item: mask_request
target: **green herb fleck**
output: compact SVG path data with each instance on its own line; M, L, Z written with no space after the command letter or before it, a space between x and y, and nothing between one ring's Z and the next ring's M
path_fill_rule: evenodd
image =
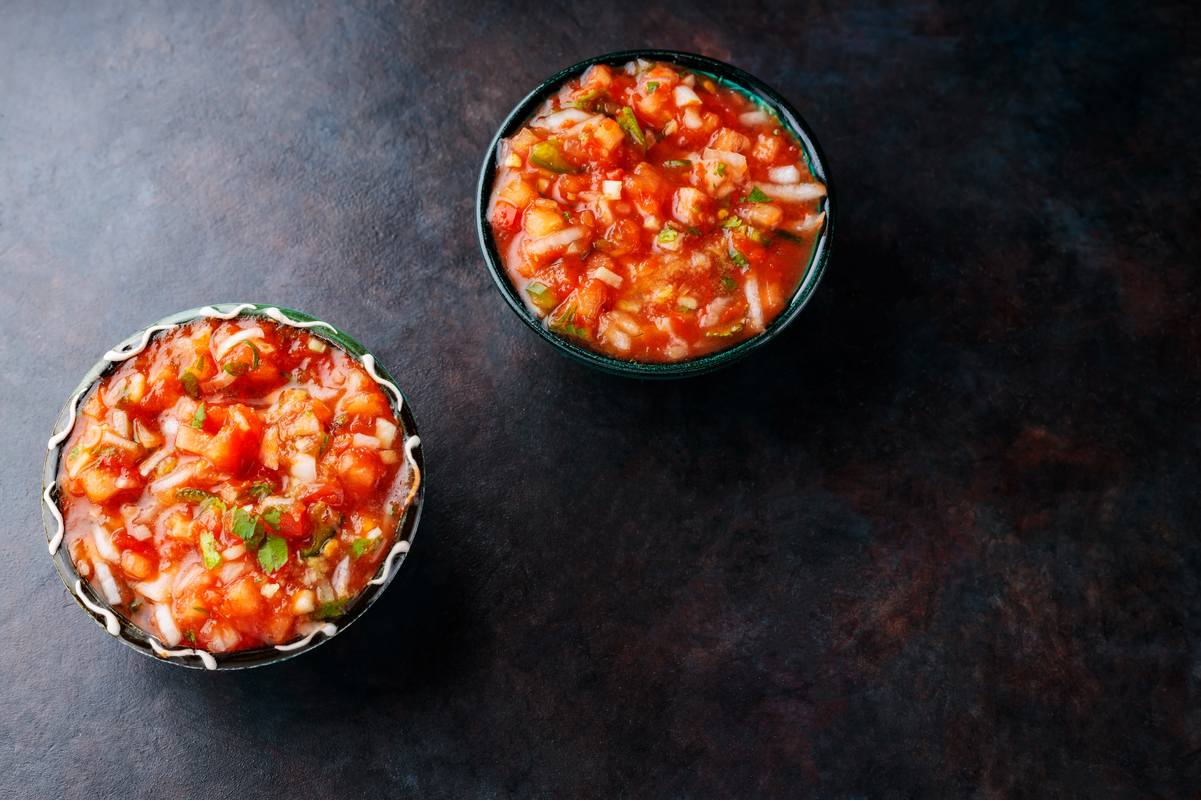
M187 629L184 634L185 636L191 643L196 644L197 640L195 633L191 629Z
M189 503L200 503L214 498L213 494L194 488L183 488L176 490L175 495L176 499Z
M355 539L351 546L351 551L354 558L357 559L361 557L365 551L369 548L374 551L374 545L379 541L365 538Z
M646 147L646 141L643 132L638 123L633 111L629 106L624 106L618 114L616 120L623 131L644 148Z
M770 198L755 185L748 197L749 202L761 203L770 202Z
M195 429L202 429L207 416L205 408L205 403L202 401L196 410L189 424L189 425Z
M791 232L782 230L776 230L775 233L776 236L790 242L798 244L803 244L804 242L803 238Z
M131 613L136 613L143 607L144 603L143 599L137 596L131 603L129 608Z
M556 144L547 140L532 146L529 152L529 161L539 167L557 173L576 173L580 170L568 162Z
M262 523L259 517L237 506L233 511L233 522L231 527L234 534L245 542L252 540L258 534L262 534Z
M398 515L399 511L399 507L398 503L394 502L390 504L390 514L394 517Z
M323 545L331 538L336 535L344 520L344 516L336 514L325 502L319 502L309 507L308 513L314 533L311 545L300 553L303 558L310 558L318 555Z
M587 331L583 328L574 324L574 320L577 309L576 305L572 304L557 318L553 319L548 328L553 331L581 338L588 338Z
M206 615L211 615L210 611L200 606L192 606L193 611L196 611Z
M346 606L350 599L346 598L321 604L314 612L310 613L311 618L317 620L329 619L343 614Z
M702 231L698 228L689 226L687 229L687 234L695 236L702 236Z
M250 364L242 361L234 361L223 366L223 370L227 373L236 377L242 376L250 372L251 368Z
M660 84L657 82L648 82L647 85L648 94L654 94L657 89L658 89Z
M727 172L727 168L725 164L719 162L714 169L714 173L722 177L726 176Z
M279 530L282 513L281 507L268 507L261 515L262 520L275 531Z
M181 373L180 380L186 393L194 399L199 400L199 379L190 370Z
M720 227L727 229L737 229L743 224L741 219L736 216L731 216L722 222Z
M275 490L274 485L268 482L257 482L244 490L239 497L242 499L248 499L256 502L274 493Z
M677 230L670 228L664 228L659 233L657 237L658 241L662 243L668 243L673 242L678 238L679 234Z
M81 445L77 445L72 448L68 455L68 460L73 460L77 458L81 452Z
M772 240L758 229L748 226L744 234L753 241L765 247L770 246Z
M284 538L270 534L258 550L257 555L258 561L264 572L271 573L276 571L286 563L288 558L287 542Z
M749 263L744 254L737 250L732 250L728 252L731 260L742 269L745 270L749 269Z
M592 101L607 91L604 87L599 87L577 97L574 101L569 102L564 105L584 110L589 110L592 105Z
M674 159L672 160L668 160L663 163L663 167L670 169L684 169L691 168L692 162L687 159Z
M545 311L553 309L556 304L556 297L554 291L544 284L537 282L530 282L525 288L534 304Z
M208 531L203 531L199 538L203 559L206 569L212 570L221 564L222 558L218 550L216 541L212 533Z
M720 284L723 290L728 291L733 291L737 285L733 278L728 275L723 275L720 279Z

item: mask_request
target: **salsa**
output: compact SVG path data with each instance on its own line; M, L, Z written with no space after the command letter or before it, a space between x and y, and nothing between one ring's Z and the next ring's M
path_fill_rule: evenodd
M631 361L678 362L723 349L760 333L788 304L806 270L824 222L825 186L815 180L797 139L774 114L739 90L706 75L673 65L638 60L619 70L599 63L561 87L517 134L500 142L488 219L509 279L527 305L550 331L603 354Z
M403 430L381 384L357 360L315 334L253 314L227 320L209 317L167 330L86 393L64 448L57 478L67 551L79 574L116 610L160 642L219 653L281 643L313 633L345 610L389 555L399 525L420 479L407 454Z

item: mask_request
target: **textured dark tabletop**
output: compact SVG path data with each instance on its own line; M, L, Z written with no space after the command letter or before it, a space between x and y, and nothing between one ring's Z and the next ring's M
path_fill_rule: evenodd
M0 2L0 490L7 521L0 538L0 793L6 796L773 795L1196 795L1201 789L1201 317L1201 11L1187 3L650 3L350 3ZM38 500L47 435L75 383L110 345L170 312L229 299L296 307L342 326L378 354L408 392L424 438L429 490L415 549L386 595L354 626L314 652L269 668L214 675L156 662L118 644L77 608L48 559ZM598 53L653 45L720 57L773 85L808 117L828 156L841 210L834 259L810 306L779 340L733 368L702 378L657 384L601 375L560 357L514 318L487 277L473 230L473 182L492 133L521 96L559 69Z

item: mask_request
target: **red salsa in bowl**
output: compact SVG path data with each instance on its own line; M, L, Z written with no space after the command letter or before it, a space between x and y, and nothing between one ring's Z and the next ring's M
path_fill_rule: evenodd
M508 284L525 311L547 334L612 361L651 364L684 363L735 347L790 319L800 288L812 289L817 248L829 231L827 186L814 174L814 143L800 138L760 93L732 83L681 61L696 62L699 57L677 54L677 61L608 57L567 71L572 74L525 101L531 112L496 142L483 225Z
M397 558L407 552L421 501L420 441L399 391L362 348L328 324L276 308L243 304L221 310L209 306L181 321L153 326L126 347L106 354L107 368L71 401L68 426L50 442L59 456L44 499L61 522L51 539L51 553L65 552L80 603L103 618L112 634L126 628L159 657L193 657L214 669L220 658L257 650L271 661L333 635L362 596L386 583Z

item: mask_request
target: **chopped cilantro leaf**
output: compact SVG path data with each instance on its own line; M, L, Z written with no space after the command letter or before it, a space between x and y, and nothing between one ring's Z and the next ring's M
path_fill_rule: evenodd
M196 410L189 424L189 425L195 429L202 429L207 416L205 408L205 403L202 401Z
M270 507L262 512L261 519L274 530L279 531L282 509L279 507Z
M657 82L648 82L647 85L648 94L654 94L657 89L658 89L660 84Z
M359 538L352 543L351 550L353 557L356 559L360 558L367 549L372 547L376 541L365 538Z
M743 270L749 269L749 263L744 255L739 250L729 250L729 256L732 261Z
M190 370L181 373L180 380L186 393L194 399L199 399L199 380Z
M270 534L257 551L258 562L265 572L270 573L275 572L287 562L288 552L286 540L281 537Z
M692 167L692 162L687 159L675 159L673 160L668 160L663 163L663 167L670 169L684 169Z
M254 501L258 501L265 497L270 496L274 491L274 485L268 482L257 482L243 491L240 497Z
M749 202L761 203L770 202L770 198L755 185L748 197Z
M234 361L223 366L223 370L227 373L236 377L246 375L251 369L250 364L242 361Z
M723 163L719 162L714 169L714 173L722 177L726 176L727 172L727 166Z
M548 327L550 330L582 338L588 338L587 331L583 328L574 324L574 319L577 308L574 304L566 309L563 314L553 320Z
M184 634L185 636L191 643L196 644L197 640L195 633L191 629L187 629Z
M737 285L735 281L728 275L723 275L720 280L720 284L723 290L728 291L733 291Z
M232 529L233 533L245 542L254 538L256 534L261 533L261 521L257 516L250 513L240 507L236 507L233 512L233 518Z
M534 304L540 308L548 311L554 308L556 301L556 297L554 291L544 284L535 281L527 284L525 288Z
M698 228L689 226L687 229L687 234L695 236L702 236L702 231Z
M258 349L251 340L247 340L243 343L250 347L253 353L253 361L250 369L258 369L261 362L260 353Z
M739 227L743 224L741 219L736 216L731 216L722 222L720 227L727 229L735 229Z

